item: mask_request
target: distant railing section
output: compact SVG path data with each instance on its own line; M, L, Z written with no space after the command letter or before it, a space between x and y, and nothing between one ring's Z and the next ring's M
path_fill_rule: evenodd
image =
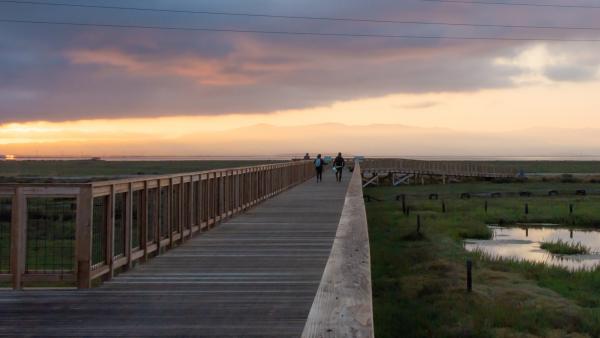
M218 223L312 177L314 169L311 161L295 161L284 163L237 168L79 184L0 184L0 283L10 283L15 290L36 282L74 283L80 288L90 288L94 279L108 280L121 270L129 268L137 261L142 261L176 246L200 231L209 229Z
M518 174L517 169L465 161L466 162L445 161L430 161L403 159L365 159L362 163L363 172L372 173L376 172L416 174L423 175L437 175L469 177L484 177L495 178L514 177Z

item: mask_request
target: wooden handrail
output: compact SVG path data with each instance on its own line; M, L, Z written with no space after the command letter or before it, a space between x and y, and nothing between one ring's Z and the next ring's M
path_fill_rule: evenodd
M483 165L469 162L439 161L429 161L398 159L365 159L362 164L364 171L381 171L427 175L438 175L455 176L474 177L499 178L516 177L518 171L514 168L506 168L489 165Z
M11 264L8 273L0 271L0 280L11 279L14 289L22 288L24 276L28 281L75 280L78 288L89 288L93 278L111 279L117 270L131 268L135 261L149 258L151 254L157 255L190 238L197 232L211 228L220 222L314 176L315 172L311 161L292 161L283 163L202 171L187 173L139 177L87 183L25 184L0 184L0 198L11 198ZM72 267L58 273L48 272L37 274L26 272L28 198L69 198L76 207L74 224L74 262ZM134 247L133 243L134 225L139 243ZM101 255L99 262L94 262L94 253ZM95 200L102 207L95 211ZM165 192L166 200L161 200L161 192ZM59 214L58 219L65 223L64 217ZM133 203L133 194L139 203ZM116 205L117 196L122 204ZM124 252L116 252L116 243L118 248ZM151 208L149 201L154 201Z
M347 192L344 206L331 252L315 298L301 337L310 338L333 337L374 337L369 241L367 220L363 197L360 164L356 162L350 184Z

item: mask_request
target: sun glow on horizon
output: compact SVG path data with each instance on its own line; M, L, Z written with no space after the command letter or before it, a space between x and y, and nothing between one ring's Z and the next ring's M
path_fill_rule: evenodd
M207 116L181 116L150 118L103 119L59 122L35 121L0 125L0 152L4 147L16 153L34 151L38 153L56 152L56 148L68 143L79 144L84 149L85 144L112 144L124 148L160 142L178 143L192 145L192 139L201 139L205 134L208 141L217 133L234 131L241 136L245 132L243 128L264 124L283 127L316 125L327 123L336 123L345 125L366 126L378 124L393 124L421 128L446 128L465 133L481 132L496 133L533 128L588 128L600 125L599 104L590 98L600 91L600 82L556 83L504 89L487 90L465 93L401 94L339 102L326 106L304 109L281 111L265 114L238 114ZM222 151L234 154L237 148L232 144ZM378 134L362 136L376 139ZM18 145L18 151L11 150L13 145Z

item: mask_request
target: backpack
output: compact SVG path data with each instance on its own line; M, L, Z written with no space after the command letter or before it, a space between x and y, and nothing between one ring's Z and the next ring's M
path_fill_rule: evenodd
M315 161L315 166L317 167L321 167L321 165L322 163L320 158L317 158Z

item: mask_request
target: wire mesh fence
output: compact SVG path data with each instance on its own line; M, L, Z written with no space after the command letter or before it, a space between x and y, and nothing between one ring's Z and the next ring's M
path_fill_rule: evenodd
M126 235L125 236L126 228L126 203L127 193L115 193L114 214L114 234L113 232L114 240L113 248L114 258L124 256L126 247L125 243Z
M25 283L55 281L59 279L75 277L80 288L91 287L91 280L113 273L124 265L156 252L158 254L184 242L188 236L171 236L184 229L191 235L199 229L191 225L215 225L238 211L249 203L257 203L260 199L259 187L268 193L276 190L272 182L262 180L269 177L259 177L258 171L266 168L260 167L255 174L238 171L220 171L137 181L68 185L20 187L13 191L12 186L4 190L8 192L0 197L0 274L12 273L12 264L16 264L18 273L14 274L13 287L20 288ZM295 183L299 183L309 175L306 170L303 175L297 175ZM19 252L20 256L11 258L12 251ZM10 238L13 233L23 234L18 238ZM170 240L170 245L164 245L164 238ZM144 248L143 256L139 254L139 248ZM14 219L11 215L21 215L25 216ZM285 176L287 167L279 173ZM89 269L81 263L91 264ZM177 183L168 186L168 181ZM163 243L155 245L162 238ZM135 254L128 256L135 249ZM124 256L129 258L125 263Z
M169 237L169 187L161 187L160 190L160 233L161 239Z
M191 184L190 182L184 184L183 197L182 203L183 221L183 225L184 229L190 229L191 227L191 217L192 215L190 211L191 203L190 196L191 196L190 192Z
M142 215L143 205L142 191L134 191L132 194L132 214L131 237L131 244L133 249L139 248L141 243Z
M209 209L209 198L208 200L209 193L208 188L209 184L208 180L205 180L201 182L201 192L202 204L200 212L201 212L201 220L204 224L204 222L208 222L209 216L210 218Z
M222 195L223 197L222 188L222 179L223 178L219 177L215 180L215 190L214 188L216 207L215 205L216 215L214 216L220 216L222 213Z
M175 233L179 232L180 222L180 203L181 201L180 186L180 184L173 185L172 199L171 206L171 222L172 232Z
M92 235L92 268L103 264L106 260L107 223L108 219L107 215L108 209L108 196L94 197L93 206Z
M72 198L48 198L36 197L27 199L27 229L25 273L71 273L74 269L76 199Z
M159 209L158 198L158 188L153 188L148 190L148 209L147 213L148 221L147 240L150 242L154 242L156 239L156 234L158 222L158 213Z
M201 182L197 181L193 183L193 199L192 206L193 210L192 215L192 224L197 225L201 224L201 218L200 197L200 188Z
M0 273L10 273L10 262L11 240L11 230L12 210L11 212L12 204L12 199L8 197L0 197Z

